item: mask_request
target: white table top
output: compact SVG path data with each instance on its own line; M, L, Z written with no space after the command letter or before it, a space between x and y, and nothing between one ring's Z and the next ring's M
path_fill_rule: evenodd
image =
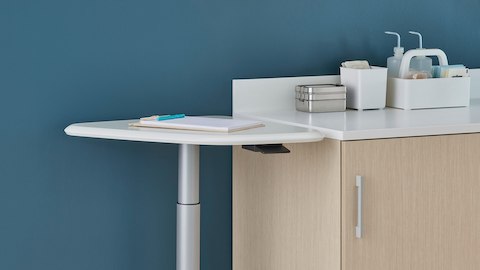
M315 129L325 134L326 137L341 140L356 140L401 137L436 135L450 134L473 133L480 132L480 100L472 100L470 107L458 108L432 109L406 111L400 109L388 108L381 110L371 110L363 111L349 110L345 112L323 113L309 113L299 112L293 109L289 109L269 111L242 112L235 115L243 116L290 125Z
M121 140L150 142L183 144L206 145L238 145L261 144L292 143L321 141L325 136L316 130L289 125L268 122L264 122L265 127L261 127L247 130L229 133L211 132L194 131L167 129L132 127L128 124L139 120L134 120L126 120L95 122L82 123L72 124L65 129L65 133L71 136L98 138Z

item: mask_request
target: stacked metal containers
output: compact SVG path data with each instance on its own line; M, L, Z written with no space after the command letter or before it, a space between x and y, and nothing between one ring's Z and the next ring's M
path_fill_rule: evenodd
M346 111L346 87L342 85L336 84L313 84L311 85L298 85L295 90L296 94L296 109L300 111L307 112L331 112Z

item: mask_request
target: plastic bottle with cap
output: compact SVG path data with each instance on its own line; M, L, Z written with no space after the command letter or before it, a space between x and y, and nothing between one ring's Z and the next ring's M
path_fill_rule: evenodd
M410 66L410 72L413 77L420 75L420 76L424 76L428 78L432 78L432 60L430 57L424 56L416 56L411 59ZM419 48L416 50L423 50L423 40L422 36L419 32L409 31L410 34L417 35L419 38Z
M389 77L398 78L399 76L399 71L404 52L404 48L402 47L401 46L401 38L399 34L395 32L386 31L385 34L394 35L397 37L397 46L393 48L394 55L388 58L387 59L387 76Z

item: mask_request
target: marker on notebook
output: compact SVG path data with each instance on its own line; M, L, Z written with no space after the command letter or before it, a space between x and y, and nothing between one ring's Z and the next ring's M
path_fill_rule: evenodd
M185 116L185 114L174 114L172 115L156 115L148 117L142 118L140 119L143 120L150 120L150 121L154 120L158 121L169 120L173 119L184 118Z

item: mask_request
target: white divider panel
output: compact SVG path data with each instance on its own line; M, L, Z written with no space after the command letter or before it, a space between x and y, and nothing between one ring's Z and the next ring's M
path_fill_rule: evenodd
M295 110L295 86L298 85L307 84L340 83L340 79L339 75L332 75L330 76L317 76L295 77L272 78L254 79L237 79L232 81L232 114L234 115L241 112L264 111L281 110Z
M328 75L326 76L287 77L275 78L247 79L236 79L232 81L232 115L243 112L295 110L295 94L294 90L296 85L309 84L336 83L340 83L340 75ZM476 99L480 98L480 68L475 69L470 69L471 81L471 98Z
M470 69L469 71L471 78L471 99L476 99L480 98L480 68L476 68L478 69Z

